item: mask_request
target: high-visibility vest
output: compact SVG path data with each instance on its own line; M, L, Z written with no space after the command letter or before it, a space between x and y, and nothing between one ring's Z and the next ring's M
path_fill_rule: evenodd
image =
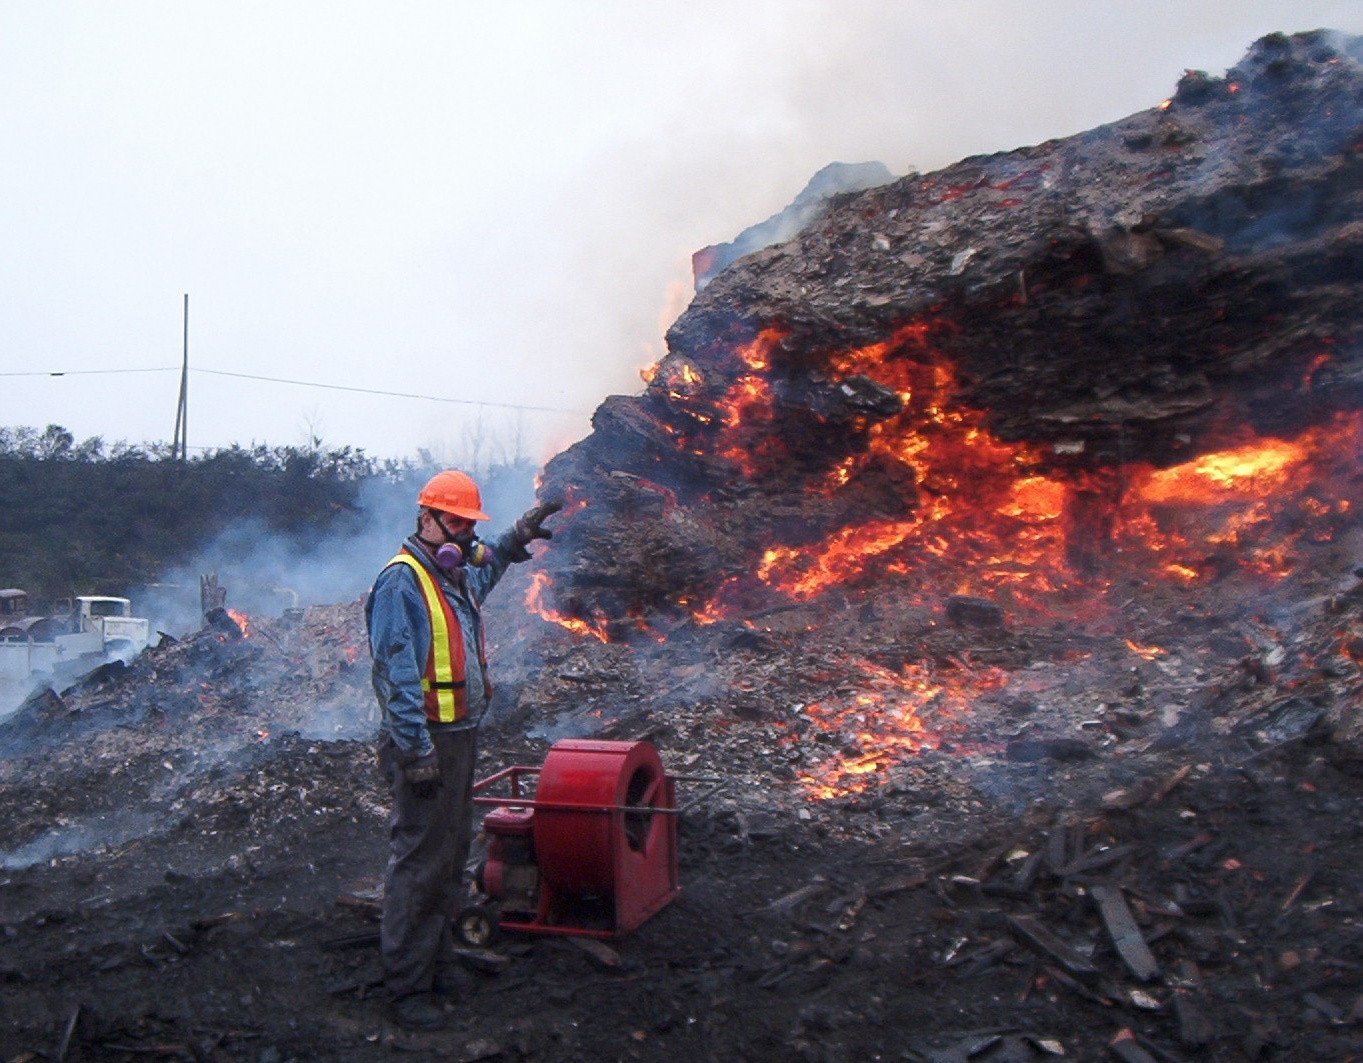
M429 571L405 547L388 565L403 564L410 568L415 575L427 608L431 631L431 645L424 668L422 682L425 712L432 722L452 723L465 719L468 714L466 657L462 628L457 615ZM477 633L478 653L486 698L491 698L492 688L487 679L487 662L481 624Z

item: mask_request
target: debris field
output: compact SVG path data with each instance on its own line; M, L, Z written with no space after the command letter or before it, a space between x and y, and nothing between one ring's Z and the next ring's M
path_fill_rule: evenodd
M486 606L496 694L482 733L482 772L540 761L559 737L653 740L673 773L722 776L726 784L680 816L681 896L631 936L608 941L507 935L490 950L469 950L450 1030L422 1034L395 1027L384 1007L375 942L389 803L371 751L375 724L360 602L293 610L279 618L213 612L201 631L59 691L39 691L0 725L0 1059L11 1060L674 1060L1363 1060L1363 719L1363 486L1359 475L1363 46L1324 33L1265 37L1223 79L1188 73L1166 103L1111 126L844 196L793 241L746 257L715 276L669 333L669 350L642 396L607 398L589 436L548 464L540 495L566 500L553 542L507 576Z

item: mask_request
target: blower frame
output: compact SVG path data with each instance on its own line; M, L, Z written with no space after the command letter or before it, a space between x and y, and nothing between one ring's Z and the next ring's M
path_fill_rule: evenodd
M724 781L715 777L669 775L652 742L567 739L554 743L541 767L513 765L473 784L473 804L491 809L482 822L489 848L475 875L479 892L488 900L462 909L455 921L455 933L466 944L481 948L500 930L613 939L633 930L680 895L677 850L677 816L719 789ZM683 808L675 807L677 782L711 784ZM503 797L489 792L503 783L510 792ZM533 797L527 784L535 779Z

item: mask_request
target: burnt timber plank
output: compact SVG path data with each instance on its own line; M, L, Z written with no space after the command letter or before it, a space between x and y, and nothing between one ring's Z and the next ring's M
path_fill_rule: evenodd
M1120 957L1134 976L1143 981L1149 981L1159 975L1159 966L1147 944L1119 887L1098 885L1090 887L1089 892L1099 910L1099 914Z

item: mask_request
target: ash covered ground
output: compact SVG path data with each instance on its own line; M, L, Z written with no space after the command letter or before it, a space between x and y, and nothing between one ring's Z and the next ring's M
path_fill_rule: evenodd
M126 672L30 705L6 726L0 785L7 866L0 875L4 1058L130 1059L380 1059L395 1052L460 1059L981 1059L1102 1058L1114 1036L1156 1058L1348 1059L1359 1035L1363 778L1349 729L1363 677L1363 597L1346 571L1326 587L1331 548L1313 556L1316 585L1268 624L1219 611L1246 590L1232 580L1197 597L1136 589L1121 632L968 626L875 604L854 622L811 634L794 617L697 627L647 650L584 638L520 616L526 573L493 598L494 656L515 661L484 742L483 765L538 764L554 734L654 739L673 770L727 775L730 787L682 817L680 899L600 956L562 939L509 937L499 945L505 969L470 969L454 1028L438 1034L403 1033L386 1021L374 940L374 901L384 857L386 800L365 735L372 719L357 605L310 610L300 623L254 619L244 639L216 627L142 658ZM909 654L944 687L964 669L1004 668L1011 682L962 706L932 695L911 697L933 742L887 754L862 789L821 798L822 765L858 760L877 710L856 700L877 688L848 664L863 660L891 672ZM1116 886L1155 965L1137 976L1113 941L1094 897ZM821 722L811 705L859 704L857 721Z
M471 964L450 1031L414 1035L389 1024L379 989L374 917L388 811L369 742L375 729L359 602L215 625L60 693L36 696L0 726L1 1053L5 1059L508 1059L1303 1060L1360 1058L1363 982L1358 866L1363 865L1363 619L1358 320L1363 76L1359 42L1312 34L1264 39L1227 78L1187 75L1166 105L1099 130L841 198L795 241L742 260L715 278L669 334L670 351L645 395L603 403L593 435L550 463L543 488L569 501L549 549L507 578L487 607L498 696L484 731L482 766L537 765L555 737L651 738L673 771L727 779L680 822L681 897L632 936L593 950L560 938L510 938Z

